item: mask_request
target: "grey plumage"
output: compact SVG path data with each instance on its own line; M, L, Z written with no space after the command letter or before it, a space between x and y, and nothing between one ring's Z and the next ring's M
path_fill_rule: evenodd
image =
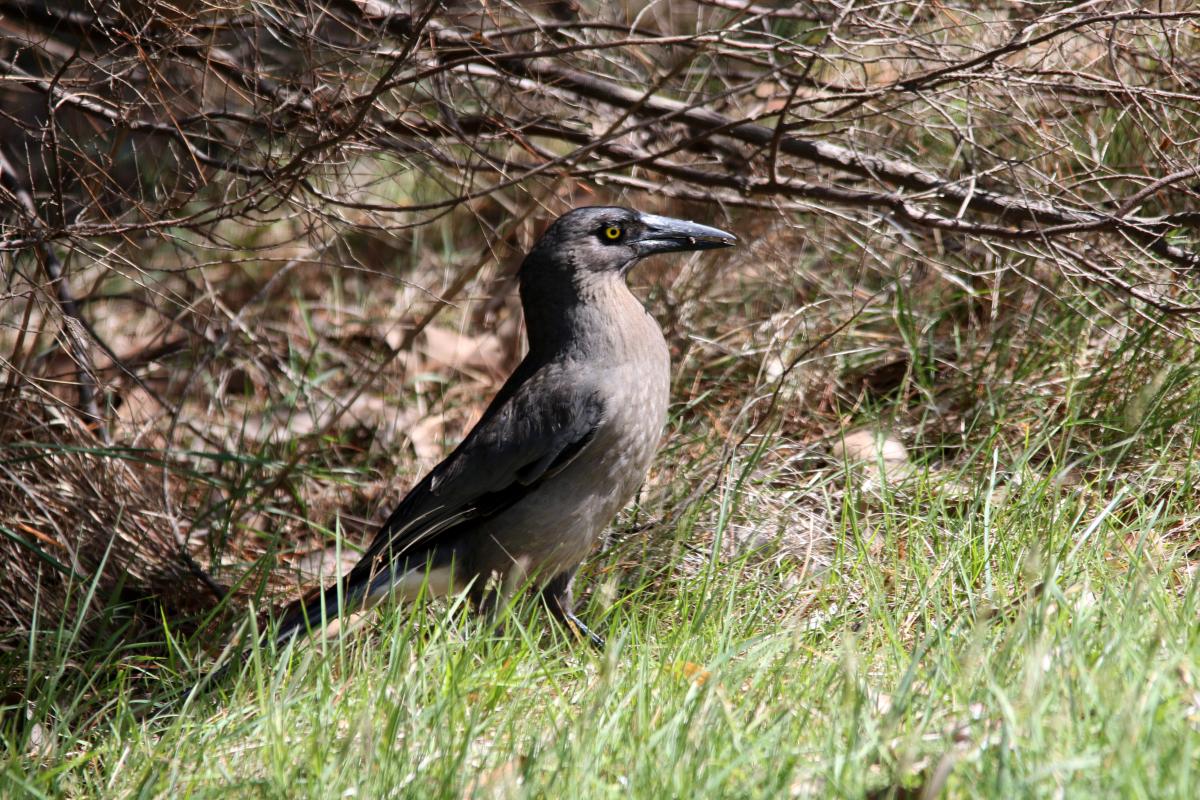
M603 642L573 615L571 588L573 574L607 525L642 482L661 435L668 403L669 355L660 328L626 286L625 277L635 262L650 254L731 246L735 237L717 229L615 207L595 207L572 210L553 223L523 261L519 277L530 350L462 443L410 491L380 529L357 565L336 584L311 600L295 602L284 614L275 635L278 642L393 594L402 597L463 590L483 609L527 584L541 591L554 616L598 644Z

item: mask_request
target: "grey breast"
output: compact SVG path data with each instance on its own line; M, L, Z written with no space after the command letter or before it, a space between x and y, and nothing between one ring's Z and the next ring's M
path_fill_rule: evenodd
M568 354L562 370L587 379L579 382L600 396L605 413L594 437L572 462L542 485L539 490L494 519L479 532L477 572L509 574L514 570L540 584L578 564L593 548L605 528L643 482L663 433L669 397L669 351L657 324L626 289L624 295L637 309L623 308L625 325L607 328L615 340L585 353Z

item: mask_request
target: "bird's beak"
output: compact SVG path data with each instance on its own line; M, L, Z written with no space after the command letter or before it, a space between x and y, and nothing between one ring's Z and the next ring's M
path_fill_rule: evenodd
M645 228L631 243L639 257L659 253L694 251L734 246L737 240L735 236L719 229L684 220L649 214L641 214L640 221Z

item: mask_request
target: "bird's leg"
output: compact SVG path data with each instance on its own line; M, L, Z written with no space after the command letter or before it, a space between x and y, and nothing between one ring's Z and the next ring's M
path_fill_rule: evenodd
M485 580L476 581L471 587L468 593L469 599L481 618L485 619L495 634L499 635L503 633L505 626L500 614L503 604L500 579L498 575L492 574Z
M573 605L572 582L574 575L573 569L558 575L543 588L541 594L551 613L558 621L580 638L586 638L592 646L599 650L604 650L605 639L590 629L574 614Z

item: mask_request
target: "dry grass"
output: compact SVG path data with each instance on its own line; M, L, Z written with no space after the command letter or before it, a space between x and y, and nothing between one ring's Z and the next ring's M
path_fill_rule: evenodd
M183 544L174 535L161 487L154 484L157 471L152 451L107 447L71 414L41 398L36 400L18 391L10 393L0 413L4 455L0 463L0 503L3 537L0 543L0 613L4 648L27 650L30 636L40 628L56 629L66 620L78 627L79 645L92 645L96 627L111 628L115 621L102 612L107 606L120 605L142 628L159 626L163 614L185 629L217 604L221 594L192 561ZM168 491L180 491L179 481L170 480ZM135 629L126 631L132 637L139 635Z

